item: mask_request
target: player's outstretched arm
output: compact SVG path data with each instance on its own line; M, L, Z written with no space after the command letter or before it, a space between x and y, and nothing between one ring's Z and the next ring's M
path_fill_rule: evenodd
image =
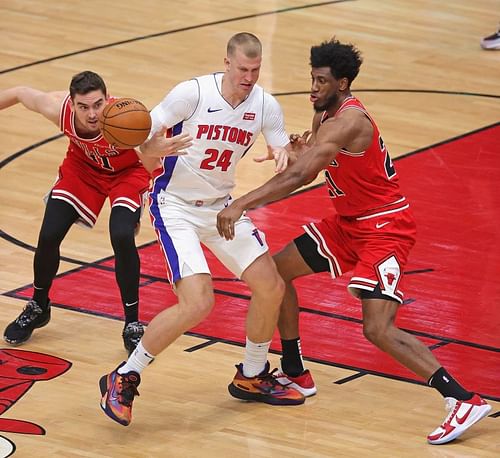
M311 183L316 177L320 171L327 167L337 155L339 150L353 140L359 132L355 119L350 114L340 119L334 119L328 120L319 128L314 145L304 154L298 157L296 161L283 172L276 175L261 186L235 200L217 215L217 228L220 235L230 241L234 236L234 224L241 216L245 210L259 206L286 196L293 191L304 185Z
M65 92L44 92L30 87L22 86L18 86L0 91L0 110L5 109L16 104L20 103L30 110L41 114L48 119L58 125L60 108L63 100L67 93Z

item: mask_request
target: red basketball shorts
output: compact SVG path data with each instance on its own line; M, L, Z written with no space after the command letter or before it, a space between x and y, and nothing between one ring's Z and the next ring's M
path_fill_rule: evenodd
M80 216L78 221L88 227L93 227L106 199L109 198L112 207L121 206L128 208L134 212L139 208L143 208L150 178L148 172L139 164L127 168L119 172L111 174L103 173L71 160L65 159L59 169L58 178L51 192L51 197L65 201L74 207Z
M409 252L415 243L416 227L410 211L406 209L395 213L358 219L349 217L342 217L336 214L326 218L317 223L311 223L303 227L306 233L314 242L316 253L304 252L305 243L301 248L300 241L297 246L305 260L315 272L329 270L333 278L338 277L347 272L353 271L348 287L349 291L356 297L360 297L361 290L373 292L378 286L383 296L387 296L401 303L403 302L403 270L408 258Z

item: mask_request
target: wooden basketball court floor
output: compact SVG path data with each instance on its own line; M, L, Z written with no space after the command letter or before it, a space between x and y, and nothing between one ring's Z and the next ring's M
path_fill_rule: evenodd
M203 457L237 455L252 457L290 456L303 457L492 457L500 455L499 398L499 315L490 304L481 329L474 326L470 310L482 315L481 303L497 304L500 289L490 277L476 289L455 296L433 284L439 311L429 301L414 302L422 319L411 323L424 332L434 315L450 313L450 326L445 319L440 333L430 328L430 334L473 343L485 353L466 352L477 375L456 373L473 390L475 381L487 389L493 413L453 444L437 447L427 445L424 438L445 416L439 394L406 376L390 376L397 369L376 371L369 363L378 360L367 348L357 352L347 336L334 346L327 319L317 322L320 338L308 345L309 333L303 340L319 392L302 407L282 408L238 402L230 397L226 388L234 373L233 365L241 360L243 306L225 330L194 332L183 336L146 371L134 409L134 421L128 429L111 422L100 412L97 379L125 357L120 338L122 323L105 311L98 317L100 293L109 300L106 289L89 274L81 284L72 273L76 266L84 269L112 256L106 224L110 212L106 208L93 232L73 228L63 244L60 273L76 279L70 288L62 281L57 294L63 294L74 307L54 307L52 322L18 350L43 353L54 369L54 379L36 382L10 409L5 392L16 383L0 364L2 395L0 423L0 458L14 451L15 456L114 457ZM303 131L310 123L308 51L311 45L333 36L359 45L365 60L353 89L377 120L390 151L395 158L496 124L500 115L499 53L480 50L479 39L497 27L499 1L333 1L329 2L283 1L189 1L180 2L18 1L4 0L1 4L0 90L15 85L28 85L45 90L63 90L74 73L90 68L104 76L111 94L136 97L152 108L177 81L221 69L227 38L239 31L251 31L262 39L265 53L260 84L280 98L289 132ZM0 326L2 330L22 309L32 276L32 258L43 211L42 198L53 182L67 143L49 122L19 106L0 112L0 187L3 197L0 207ZM416 207L433 214L436 240L427 250L454 235L450 218L456 218L461 233L466 233L474 208L432 207L434 199L420 194L414 196ZM484 243L468 246L463 256L480 258L487 265L497 264L500 244L496 234L475 226L469 228ZM256 165L248 158L240 164L236 196L252 188L272 175L272 165ZM359 311L342 286L325 283L335 296L321 304L328 313L336 313L346 300L359 330ZM468 143L473 161L464 154L464 176L478 175L478 167L485 163L485 180L499 161L481 162L483 144ZM477 192L487 193L480 209L486 220L498 218L498 197L477 182ZM172 300L164 288L165 296L144 294L156 303L143 300L141 317ZM278 221L256 211L260 228L271 233L280 230ZM146 216L137 243L147 248L155 238ZM142 257L143 272L160 275L159 257ZM37 356L10 352L7 343L0 348L1 361ZM431 188L440 182L431 178L427 168L421 168L423 186ZM489 152L500 152L497 128L489 142ZM91 314L75 308L96 295ZM448 275L459 283L468 276L458 268ZM425 250L416 251L415 266L424 267ZM305 192L297 196L299 209L312 201ZM210 319L227 320L223 304ZM350 365L340 363L345 356L367 358ZM306 303L314 303L314 290L303 288ZM30 427L46 434L20 434ZM250 154L257 155L263 144L259 141ZM441 156L432 149L434 160L439 168ZM421 290L429 289L428 281L422 276ZM448 164L442 164L443 176L451 173ZM279 355L271 354L271 364L278 365ZM451 358L446 364L462 366ZM460 184L450 180L459 194Z

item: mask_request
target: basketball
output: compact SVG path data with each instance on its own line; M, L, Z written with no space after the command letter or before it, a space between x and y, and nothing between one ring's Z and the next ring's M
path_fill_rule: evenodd
M132 98L119 98L107 104L99 117L99 128L104 138L113 146L117 148L133 148L142 144L147 138L150 132L151 126L151 118L148 109L140 102Z

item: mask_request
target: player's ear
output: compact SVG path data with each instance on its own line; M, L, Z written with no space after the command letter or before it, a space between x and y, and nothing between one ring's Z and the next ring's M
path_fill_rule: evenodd
M344 77L339 80L339 89L342 91L348 90L349 88L349 82L348 78Z
M229 58L227 57L225 57L224 60L224 65L227 72L229 70L230 62Z

